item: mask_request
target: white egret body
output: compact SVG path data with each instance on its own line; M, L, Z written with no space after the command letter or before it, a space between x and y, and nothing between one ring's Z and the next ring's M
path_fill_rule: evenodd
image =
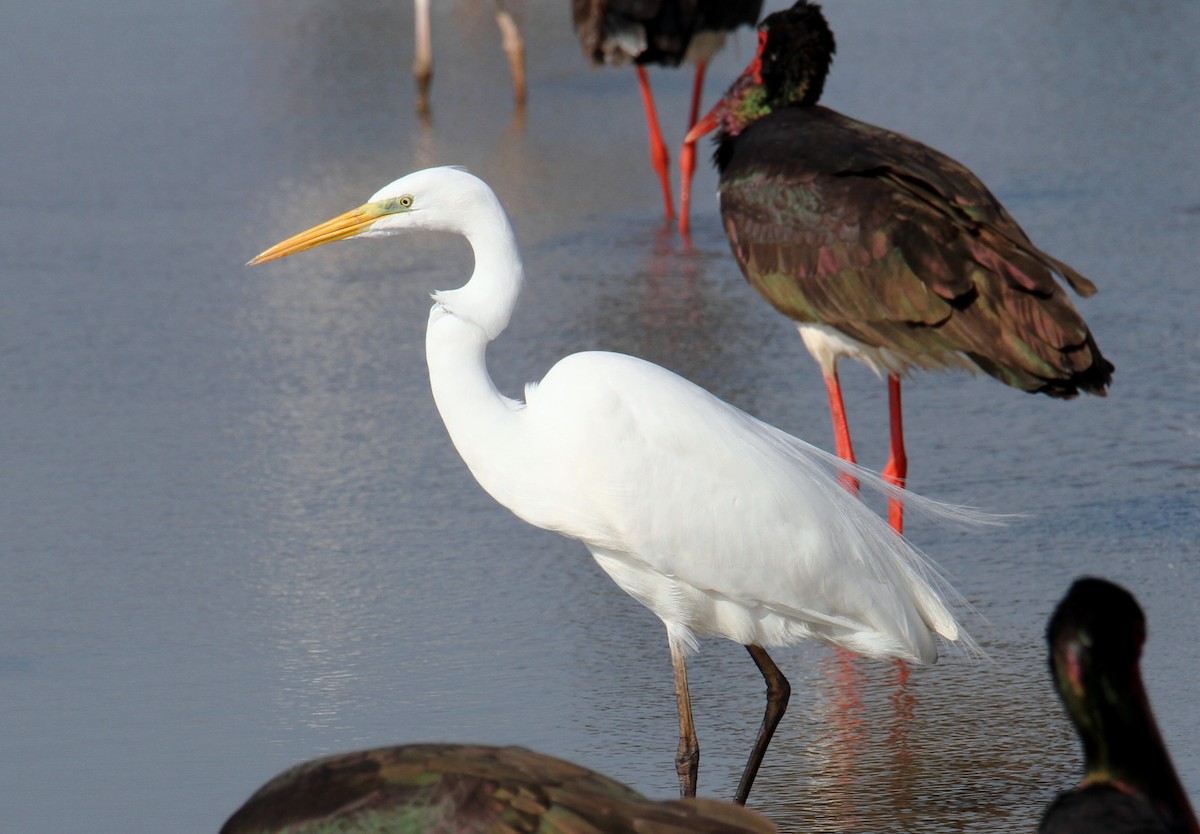
M486 369L486 347L507 325L523 284L523 270L514 234L503 206L485 183L459 168L437 168L411 174L383 188L363 206L279 244L250 263L259 263L345 237L383 235L418 229L458 232L468 238L475 255L475 271L464 287L435 293L427 331L427 356L434 399L456 449L485 490L524 521L581 541L618 585L653 611L666 625L675 670L682 733L677 764L684 793L694 793L698 753L687 694L684 656L699 635L716 635L745 644L768 682L768 710L736 799L744 802L771 734L785 708L789 685L763 649L814 637L868 656L931 663L937 659L936 636L968 642L945 601L954 595L923 556L839 484L831 470L849 465L746 414L666 369L633 357L605 352L576 353L559 361L541 382L527 386L524 403L499 393ZM855 468L856 477L886 490L881 481ZM939 512L941 504L904 496Z

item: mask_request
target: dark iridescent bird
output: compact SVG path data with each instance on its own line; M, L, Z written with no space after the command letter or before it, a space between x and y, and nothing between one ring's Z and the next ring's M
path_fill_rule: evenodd
M696 71L688 129L697 121L705 71L709 61L723 46L728 33L741 26L755 26L763 0L573 0L574 25L584 54L595 65L635 65L648 127L651 163L662 184L667 219L674 217L669 170L669 152L663 140L645 67L648 63L674 67L682 63L695 63ZM689 185L695 161L683 174L685 186Z
M1083 392L1104 396L1113 371L1057 278L1085 297L1097 291L1091 281L1036 247L983 183L963 165L914 139L849 118L817 104L836 45L819 6L800 0L791 9L770 15L760 25L757 55L721 100L686 137L683 157L694 153L694 141L716 128L721 215L733 252L747 280L778 310L793 319L825 377L839 456L855 460L837 375L837 359L847 355L888 376L892 447L884 475L902 486L908 472L901 423L900 378L914 368L981 370L1013 388L1066 399ZM893 501L890 521L901 529L901 506Z
M1134 834L1200 834L1200 828L1159 732L1140 676L1139 661L1146 634L1144 614L1131 593L1103 579L1083 578L1075 582L1052 616L1047 633L1051 671L1060 696L1084 746L1085 775L1078 787L1060 794L1045 812L1039 830L1043 834Z
M287 770L261 787L223 826L220 834L349 834L356 831L377 834L417 834L423 832L578 834L719 834L768 834L777 830L765 817L744 808L712 799L649 800L620 783L574 764L521 748L458 744L417 744L353 752L310 761Z

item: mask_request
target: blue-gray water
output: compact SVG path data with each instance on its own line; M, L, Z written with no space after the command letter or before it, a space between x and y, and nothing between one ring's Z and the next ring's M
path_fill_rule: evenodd
M513 122L505 64L485 0L446 2L435 10L434 123L424 128L413 116L408 2L129 2L5 4L0 32L0 460L0 830L28 832L212 832L257 785L287 765L325 752L417 740L512 742L573 759L663 798L673 794L674 704L662 626L604 578L579 544L524 526L480 491L450 445L430 401L422 354L428 291L455 285L470 268L469 249L454 238L342 244L251 271L241 264L271 243L357 204L394 177L429 164L465 164L495 186L516 221L529 269L527 298L491 357L496 379L511 395L569 351L599 347L639 354L681 372L747 410L827 448L832 444L821 379L791 327L745 285L726 249L707 164L700 173L692 252L663 227L632 72L591 70L578 55L566 3L529 0L518 8L529 42L530 105L524 124ZM982 176L1039 244L1095 280L1102 292L1079 305L1117 371L1110 397L1056 402L960 375L921 375L906 389L912 487L940 498L1031 516L999 530L966 531L913 523L910 531L979 610L967 620L992 659L982 664L952 657L896 686L891 665L841 659L816 645L777 653L795 695L751 801L790 830L1029 831L1046 800L1078 775L1078 749L1047 681L1042 634L1048 612L1077 574L1110 576L1138 594L1150 619L1144 676L1188 792L1200 800L1200 716L1195 707L1200 636L1200 152L1200 6L1194 2L829 2L827 10L840 44L825 102L849 114L911 134L961 159ZM761 681L741 647L711 640L691 665L705 795L730 796L761 711ZM884 463L885 387L858 366L842 374L861 461ZM685 72L652 71L669 133L679 136L690 80ZM751 56L746 32L712 68L709 101Z

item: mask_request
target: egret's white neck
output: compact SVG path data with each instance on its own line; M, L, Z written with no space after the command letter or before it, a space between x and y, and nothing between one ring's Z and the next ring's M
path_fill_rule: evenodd
M492 197L491 203L458 219L459 231L467 237L475 256L475 268L469 281L459 289L436 292L427 330L426 351L433 397L454 445L481 485L504 505L510 504L502 492L505 472L519 467L519 461L509 460L509 453L518 451L513 437L521 404L502 395L494 385L486 366L486 346L507 327L523 283L523 268L511 225L500 203Z
M507 326L516 305L524 281L523 268L513 229L506 212L496 196L488 191L485 199L463 211L453 229L466 237L473 250L475 262L473 274L467 283L458 289L437 291L433 295L434 300L458 319L475 324L485 333L489 341L496 338Z

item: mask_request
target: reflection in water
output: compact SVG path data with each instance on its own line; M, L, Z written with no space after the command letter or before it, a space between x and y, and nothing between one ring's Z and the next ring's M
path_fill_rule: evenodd
M372 602L359 584L362 571L355 569L356 555L345 546L374 525L368 506L352 499L370 487L373 473L378 478L379 459L360 439L376 434L373 418L364 414L354 390L328 390L342 381L329 360L339 356L338 364L359 346L339 340L339 350L323 351L325 339L311 339L312 334L328 333L332 322L316 320L293 322L277 318L261 322L275 333L266 343L294 349L304 345L302 355L276 355L274 360L295 369L295 381L263 406L259 431L278 439L271 460L262 462L263 479L256 490L264 517L272 521L266 532L273 545L264 555L262 592L272 600L272 627L277 636L280 689L276 693L282 733L294 731L287 723L299 719L312 728L334 726L353 704L354 680L347 670L354 657ZM331 502L329 495L343 496Z
M909 688L910 668L902 661L897 661L893 664L894 674L893 690L888 697L893 709L893 721L887 737L888 746L894 755L893 777L888 783L895 807L904 810L911 808L915 785L903 776L913 772L913 758L909 735L916 708L916 698Z
M827 813L839 830L854 830L860 826L855 791L855 775L861 772L860 758L866 738L866 722L862 690L864 679L858 658L844 651L832 651L824 658L820 666L821 675L817 682L818 700L823 728L821 742L813 748L818 755L818 764L813 777L813 791L824 798Z
M914 791L924 791L920 770L915 767L909 739L919 704L909 685L910 671L905 663L875 663L845 652L836 651L827 653L819 663L820 677L816 684L817 707L811 729L818 736L809 750L816 755L809 782L811 794L804 804L821 815L823 829L833 831L876 830L880 811L898 820L911 813ZM868 677L868 667L876 674Z
M672 228L657 228L650 244L650 250L633 281L641 287L641 295L636 322L638 332L655 334L655 341L672 354L677 354L696 347L696 335L706 332L704 302L699 284L702 265L691 253L680 250L678 239Z

